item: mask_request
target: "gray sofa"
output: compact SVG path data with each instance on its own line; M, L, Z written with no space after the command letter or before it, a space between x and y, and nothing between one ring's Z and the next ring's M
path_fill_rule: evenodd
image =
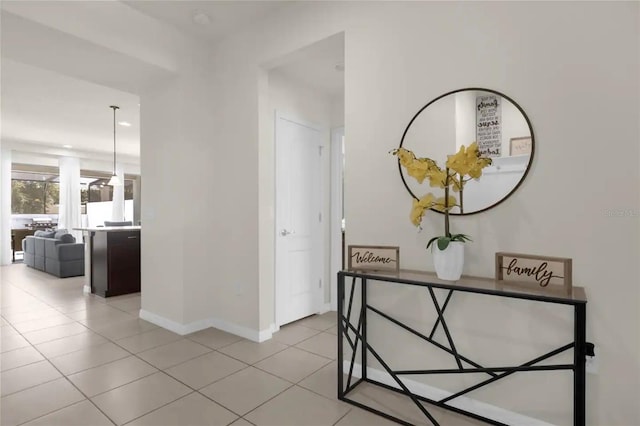
M84 243L76 243L75 238L64 229L56 231L38 231L32 236L27 236L22 242L22 246L24 254L24 263L28 266L51 274L61 278L84 275Z

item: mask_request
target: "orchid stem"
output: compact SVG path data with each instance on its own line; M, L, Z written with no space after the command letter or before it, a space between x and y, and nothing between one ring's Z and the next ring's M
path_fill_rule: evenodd
M451 237L450 231L449 218L449 183L450 179L449 172L449 168L446 168L446 173L447 179L446 177L445 194L445 206L444 211L445 209L445 236L447 237Z
M464 185L463 176L464 175L460 174L459 195L459 206L461 215L463 212L464 214L463 207L463 191Z

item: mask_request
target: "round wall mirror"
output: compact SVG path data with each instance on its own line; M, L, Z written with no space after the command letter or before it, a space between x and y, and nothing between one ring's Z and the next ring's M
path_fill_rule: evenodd
M466 147L477 141L479 151L482 156L491 158L492 164L484 168L481 178L469 180L464 186L464 204L462 210L457 206L449 213L456 215L468 215L478 213L494 207L510 196L518 187L526 177L533 159L535 143L531 123L522 108L514 101L505 95L496 91L482 88L467 88L446 93L433 100L419 110L409 123L403 134L400 146L413 152L417 157L433 159L443 168L448 155L454 155L462 145ZM399 162L400 175L405 186L413 198L418 199L430 191L439 196L445 195L442 189L428 187L428 183L419 183L407 174Z

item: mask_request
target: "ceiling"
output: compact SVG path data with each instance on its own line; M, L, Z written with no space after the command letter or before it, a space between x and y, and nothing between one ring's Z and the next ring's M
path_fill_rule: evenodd
M296 51L286 57L280 66L272 68L285 76L336 98L344 96L344 34L340 33Z
M50 65L55 61L48 57L41 61L19 54L32 49L19 48L10 56L3 41L1 83L1 135L3 139L18 144L22 142L56 148L71 145L73 150L107 153L113 153L113 115L109 105L118 105L117 120L132 123L131 127L117 126L117 153L139 159L140 143L140 101L138 96L105 86L102 80L86 81L81 73L74 73L72 68L57 68ZM293 2L287 1L122 1L126 5L143 14L154 18L204 42L217 42L242 27L255 22ZM333 37L291 54L278 69L287 76L327 92L333 96L340 96L344 89L343 73L335 71L335 64L343 61L344 51L343 38ZM16 25L3 25L3 32L11 31L12 39L21 39L24 25L34 23L5 12L2 24L16 21ZM77 51L61 52L52 45L48 50L66 64L96 63L99 67L105 66L92 58L86 61L67 61L69 56L78 56ZM195 12L202 12L212 19L209 25L198 25L193 19ZM51 38L36 31L39 40ZM120 67L133 74L131 66ZM7 47L23 45L14 41ZM43 56L47 52L37 52Z
M116 105L120 107L116 114L117 120L131 123L130 127L116 126L116 149L118 154L139 157L139 100L138 96L3 58L1 79L2 95L1 104L2 138L16 142L36 143L59 148L70 144L74 150L105 152L113 152L113 112L109 105Z
M229 34L262 18L287 4L291 5L292 1L274 1L270 0L254 1L235 0L223 1L193 1L189 0L155 1L125 0L124 3L144 14L171 25L190 36L209 42L215 42L219 41ZM194 16L197 12L209 18L210 23L204 25L194 22Z

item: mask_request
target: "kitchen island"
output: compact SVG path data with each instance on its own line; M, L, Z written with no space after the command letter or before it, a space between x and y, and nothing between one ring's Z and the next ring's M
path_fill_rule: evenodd
M85 292L90 292L102 297L107 297L140 292L141 279L140 274L140 240L141 226L117 226L110 227L73 228L83 232L85 243L85 266L86 276Z

